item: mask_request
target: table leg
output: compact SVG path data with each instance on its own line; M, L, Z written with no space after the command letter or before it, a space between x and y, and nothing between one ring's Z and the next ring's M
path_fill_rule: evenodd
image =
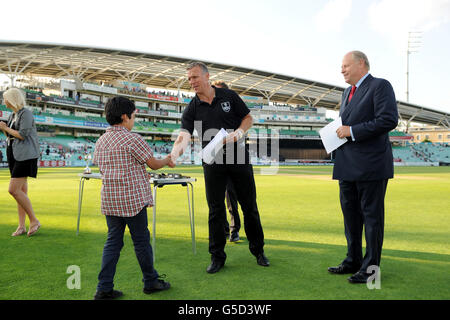
M195 229L194 210L194 196L193 185L189 182L186 187L187 187L188 204L189 208L190 225L191 229L191 233L192 245L193 253L196 254L196 250L195 233ZM190 200L189 189L189 184L191 187L191 192L192 190L191 197L192 197Z
M81 214L82 200L84 189L84 184L85 178L83 177L80 178L79 188L79 192L78 207L78 213L77 226L77 230L76 234L78 237L79 232L80 218Z
M153 216L152 225L153 229L152 233L153 233L152 237L153 257L153 262L155 262L156 258L156 211L157 187L156 183L153 188Z

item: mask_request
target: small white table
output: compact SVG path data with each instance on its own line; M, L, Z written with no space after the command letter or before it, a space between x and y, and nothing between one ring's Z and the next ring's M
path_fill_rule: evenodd
M153 254L155 260L156 244L156 216L157 194L157 189L163 187L167 185L181 185L186 187L187 191L188 204L189 210L190 226L191 230L192 246L193 253L196 254L195 230L194 207L194 189L192 183L196 181L196 178L159 178L157 179L151 178L149 183L153 184L153 218L152 222L153 230L153 238L152 240ZM79 229L81 213L82 201L84 189L84 184L85 180L94 179L101 179L102 177L100 173L92 173L88 174L84 173L80 173L78 176L80 177L79 188L78 209L77 232L77 236L79 233ZM191 188L191 194L189 191L189 185Z

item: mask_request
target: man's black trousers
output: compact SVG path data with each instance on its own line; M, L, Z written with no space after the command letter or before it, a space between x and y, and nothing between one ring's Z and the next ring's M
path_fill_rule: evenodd
M239 215L238 205L236 193L234 186L230 179L228 179L226 189L226 204L229 215L230 223L226 222L226 226L225 227L226 233L235 232L239 232L241 227L241 223Z
M344 218L345 232L348 247L347 258L341 263L349 267L356 268L366 273L369 266L380 266L381 254L384 235L384 220L385 216L384 201L388 180L366 181L339 181L340 193L340 202ZM363 258L362 251L362 240L363 226L365 230L366 252Z
M249 248L252 254L256 256L263 252L264 240L264 236L256 201L256 190L253 172L253 168L251 164L203 164L207 202L209 207L209 250L212 260L222 261L226 261L226 255L224 249L226 243L225 226L226 222L225 191L228 177L230 178L235 188L236 194L242 210L244 218L244 227L247 238L249 242Z

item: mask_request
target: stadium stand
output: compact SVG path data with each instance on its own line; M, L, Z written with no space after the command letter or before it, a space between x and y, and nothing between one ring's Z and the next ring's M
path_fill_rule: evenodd
M3 166L2 163L7 161L6 150L6 138L2 131L0 131L0 167Z
M257 125L266 122L296 123L315 122L328 123L332 119L326 119L322 109L314 115L317 109L305 106L299 107L290 107L286 105L280 105L266 106L258 104L250 104L250 108L254 114L256 124L251 130L250 134L271 136L276 128L281 139L319 139L318 130L306 130L286 129L283 125L267 127ZM94 127L104 130L108 125L105 118L100 114L78 111L74 110L72 103L78 101L69 97L59 96L54 94L46 95L40 91L25 89L27 93L38 96L44 101L50 102L43 108L34 103L31 107L37 123L47 127L54 125L84 129ZM40 136L41 151L41 162L48 162L63 161L63 166L85 166L87 156L93 153L96 138L86 138L69 135ZM450 162L450 149L447 145L419 144L410 144L406 146L393 146L394 161L407 163ZM138 118L135 124L134 131L145 134L154 133L158 135L171 134L180 128L180 124L173 120L169 123L165 118L143 116L145 118ZM156 157L166 156L171 150L172 142L149 139L149 143L152 147ZM392 141L410 140L411 136L401 131L394 131L389 134ZM252 154L253 163L267 163L273 161L271 157ZM159 91L151 94L153 98L164 101L175 96L171 95L165 96L165 92ZM95 104L99 108L103 109L103 104L99 101L80 99L81 102ZM153 111L148 108L139 106L140 115ZM0 109L3 113L2 118L10 111L4 105L0 105ZM0 149L3 154L4 161L6 161L6 151L4 142ZM60 105L61 110L54 107L55 98ZM278 107L283 114L276 113ZM182 113L171 110L172 114ZM135 93L128 90L127 94ZM186 160L193 162L193 158ZM262 111L271 113L261 113Z
M393 152L394 162L403 162L418 163L422 163L426 162L426 161L423 156L415 151L412 145L410 146L404 146L406 147L401 146L393 147Z
M450 145L443 143L420 143L412 145L412 149L419 154L428 162L450 163Z
M84 165L84 158L92 151L95 141L108 126L104 116L104 106L111 96L121 95L134 100L138 109L134 131L142 134L155 149L155 154L165 155L171 145L170 136L179 129L183 110L193 96L185 77L185 66L189 61L178 58L128 52L79 48L73 46L1 42L0 46L9 55L3 54L5 61L2 70L10 75L25 91L28 105L33 111L41 141L42 161L64 161L64 165ZM237 92L247 104L255 121L249 135L249 140L279 140L279 160L287 159L292 160L308 159L319 160L330 159L329 155L324 154L318 131L333 119L327 118L327 110L337 110L344 89L333 85L256 70L213 63L207 63L213 77L219 76ZM390 132L390 139L394 146L394 156L398 162L424 163L448 161L449 156L447 146L417 146L411 144L411 136L400 131ZM449 114L399 101L397 101L401 118L436 125L449 123ZM84 61L97 61L86 65L82 76L60 79L62 69L54 62L55 58L70 71L78 70ZM262 153L252 155L258 161L274 161L271 156ZM10 112L4 105L0 105L0 120L6 120ZM75 52L84 52L76 62L68 58ZM130 76L131 81L119 76L119 71ZM34 77L47 77L51 80L35 81ZM131 55L138 68L128 64ZM113 69L119 60L120 70ZM16 74L10 74L13 69L21 71ZM73 149L73 143L82 147Z

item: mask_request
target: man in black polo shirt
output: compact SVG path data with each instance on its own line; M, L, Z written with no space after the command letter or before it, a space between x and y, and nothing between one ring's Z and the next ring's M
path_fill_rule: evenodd
M252 166L249 162L249 154L243 138L244 134L253 125L253 120L247 107L243 101L234 91L211 86L209 80L209 73L206 65L200 62L193 62L187 69L188 79L196 94L184 111L182 117L181 131L174 145L171 154L174 161L182 154L189 143L195 127L198 133L203 149L221 128L231 132L225 139L224 152L219 152L211 164L203 163L203 168L205 180L206 196L209 208L209 251L211 255L211 263L207 269L208 274L218 272L224 265L226 258L224 249L226 242L225 228L226 218L226 213L224 201L227 178L231 179L235 187L237 196L244 215L244 227L249 243L249 248L260 266L269 266L269 262L264 253L264 236L256 201L256 190Z

